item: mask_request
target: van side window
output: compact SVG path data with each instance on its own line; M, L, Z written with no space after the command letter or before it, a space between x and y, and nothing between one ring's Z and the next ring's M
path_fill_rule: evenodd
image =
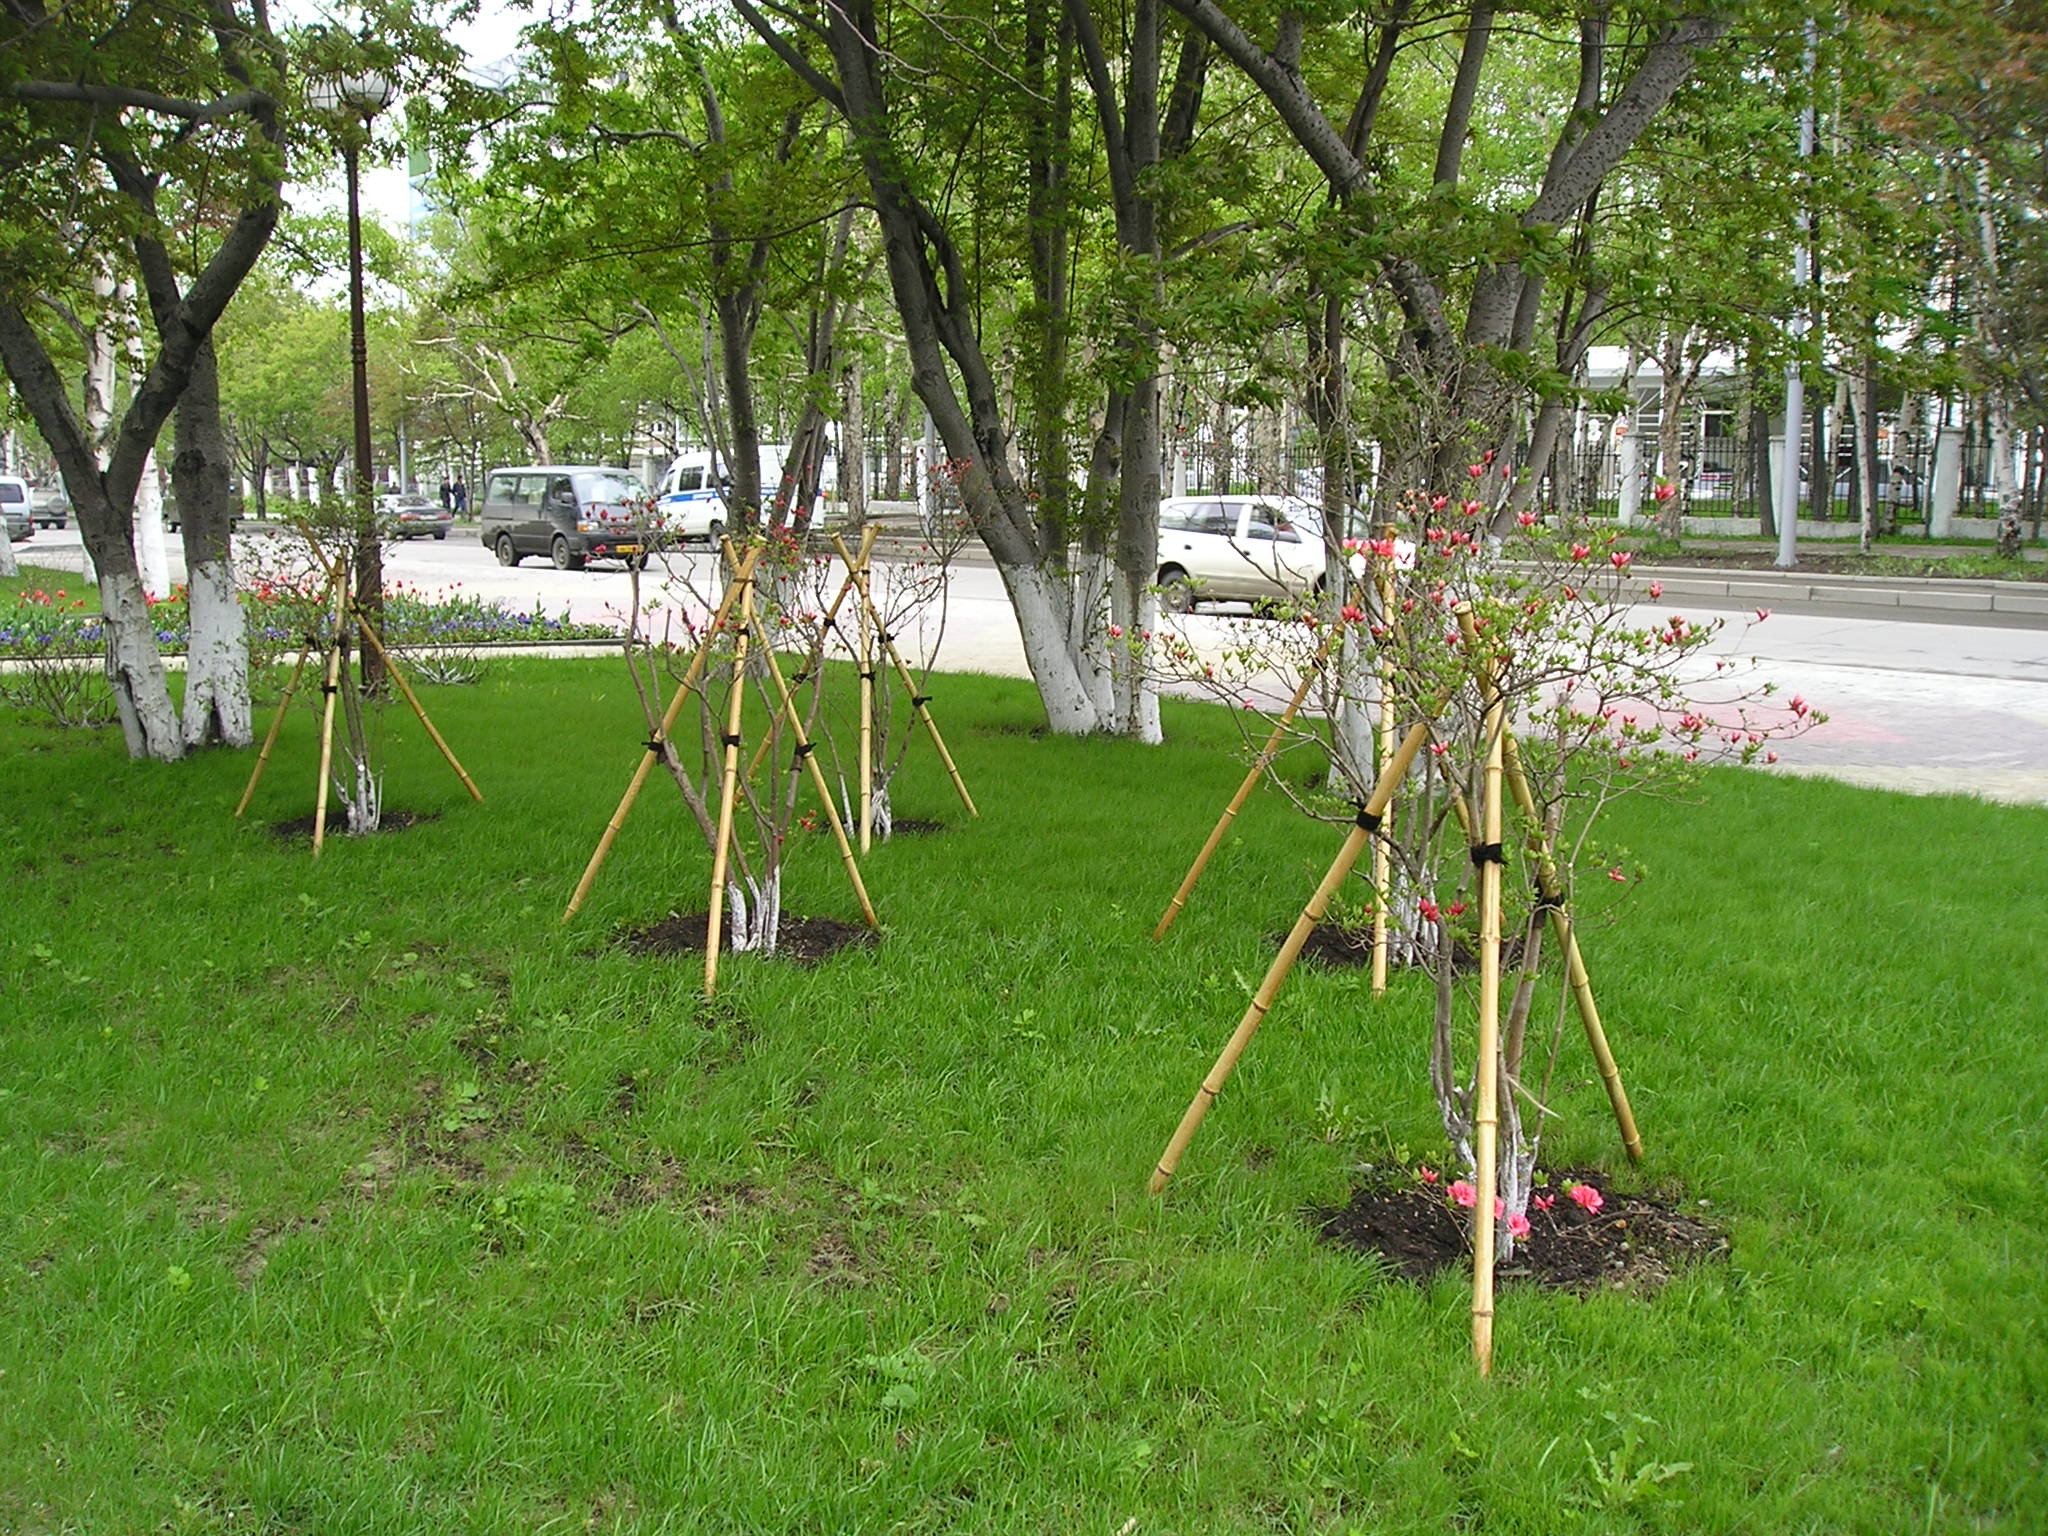
M517 499L517 477L501 474L491 476L485 498L487 504L515 503Z
M676 487L677 491L692 492L699 490L703 483L703 469L693 466L679 471Z

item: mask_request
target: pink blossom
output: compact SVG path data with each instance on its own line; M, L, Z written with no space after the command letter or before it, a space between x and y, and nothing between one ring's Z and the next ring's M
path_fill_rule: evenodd
M1426 1165L1419 1165L1417 1171L1419 1179L1426 1184L1434 1184L1438 1182L1440 1176L1438 1171Z
M1775 764L1779 759L1779 754L1773 750L1765 753L1765 759L1768 764Z
M1493 1202L1493 1211L1495 1219L1498 1220L1502 1217L1505 1211L1505 1201L1500 1197L1496 1196Z
M1771 610L1764 608L1755 609L1755 616L1758 623L1770 618Z
M1661 583L1653 581L1648 588L1648 593L1651 599L1654 600L1661 598L1663 590Z
M1535 526L1539 519L1538 515L1532 512L1523 511L1517 514L1517 521L1520 526L1526 528Z
M1467 909L1467 904L1461 900L1453 903L1447 909L1449 914L1453 917L1461 916Z
M1484 472L1484 466L1480 464L1473 464L1468 466L1468 474L1474 479L1480 478Z
M1567 1191L1568 1197L1590 1214L1598 1213L1604 1207L1604 1198L1599 1190L1589 1184L1580 1183L1572 1185Z
M1653 498L1660 503L1668 501L1677 494L1677 486L1669 482L1661 481L1653 489Z
M1469 1208L1475 1206L1477 1197L1475 1187L1466 1180L1459 1180L1452 1183L1447 1189L1452 1200L1461 1206Z
M1109 636L1114 639L1120 639L1123 635L1124 631L1122 625L1112 624L1108 628Z
M1625 570L1632 561L1632 553L1624 551L1614 551L1609 557L1611 565L1618 571Z
M1803 717L1809 712L1809 706L1803 698L1795 695L1790 702L1790 709L1796 717Z
M1573 543L1570 548L1571 558L1575 561L1584 561L1590 554L1590 547L1582 543Z
M1608 869L1607 873L1610 880L1621 883L1625 883L1627 877L1619 866Z
M1533 1197L1532 1204L1538 1211L1548 1211L1553 1207L1555 1200L1554 1196L1546 1194L1538 1194Z
M1440 910L1436 903L1432 900L1425 898L1419 902L1419 909L1423 917L1434 923L1440 919Z
M1528 1217L1519 1213L1507 1217L1507 1228L1512 1238L1521 1239L1529 1236L1531 1229Z

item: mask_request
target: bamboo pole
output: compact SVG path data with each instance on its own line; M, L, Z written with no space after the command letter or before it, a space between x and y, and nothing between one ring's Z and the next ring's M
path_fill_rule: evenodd
M1428 725L1418 720L1398 748L1386 774L1382 775L1323 879L1287 937L1232 1036L1186 1110L1151 1176L1147 1190L1155 1195L1163 1191L1200 1124L1259 1027L1328 903L1361 856L1398 784L1428 737Z
M722 784L707 928L704 994L714 997L724 913L724 886L729 860L737 791L742 717L749 634L755 620L751 574L745 579L740 601L742 620L737 634L723 751Z
M1543 829L1540 813L1525 775L1515 738L1509 733L1504 742L1506 772L1512 793L1529 826L1528 845L1535 856L1538 894L1547 911L1551 929L1565 956L1569 986L1630 1161L1640 1163L1645 1150L1617 1063L1606 1038L1588 974L1576 939L1575 926L1565 909L1552 850Z
M845 599L854 591L851 572L842 580L833 600L816 630L816 636L800 673L808 677L822 662L827 636ZM748 765L747 776L750 783L758 774L772 744L765 735ZM864 533L860 550L863 562L878 533L878 526L870 523Z
M1469 604L1459 603L1455 610L1474 675L1485 700L1484 729L1487 750L1479 811L1481 831L1472 856L1479 869L1479 953L1480 987L1475 1090L1475 1199L1473 1242L1474 1268L1472 1312L1473 1353L1481 1376L1491 1373L1494 1312L1496 1218L1494 1214L1498 1168L1500 1056L1499 1021L1500 992L1502 873L1501 847L1504 764L1504 699L1478 654L1477 635Z
M1388 983L1389 910L1391 899L1391 847L1384 838L1374 844L1372 881L1374 896L1370 982L1371 995L1377 1000L1385 995ZM1394 749L1396 727L1394 693L1395 676L1391 647L1381 646L1378 659L1380 707L1376 724L1377 770L1383 776ZM1394 613L1394 590L1391 576L1392 556L1376 556L1375 585L1383 622L1392 628ZM1396 533L1393 524L1382 525L1382 538L1390 543Z
M562 923L568 923L581 907L655 764L682 708L701 677L716 638L744 584L750 582L753 565L760 552L758 545L744 555L734 580L723 595L684 676L674 692L652 741L648 744L622 798L607 825L563 914Z
M398 687L434 743L477 803L482 803L484 797L435 726L394 660L386 650L367 616L358 609L355 616L359 634L376 650L384 664L387 674Z
M261 747L258 758L234 814L237 819L241 818L251 801L264 772L271 753L303 675L307 659L307 651L302 647L290 679Z
M796 760L808 769L831 825L842 860L866 921L871 930L879 930L879 922L872 906L847 833L822 770L816 759L812 743L804 728L794 695L783 677L776 654L768 644L765 632L756 619L754 629L776 688L780 703L796 741Z
M930 711L928 697L918 693L915 679L897 649L872 598L865 568L857 567L842 538L835 532L832 539L842 558L855 572L855 577L863 603L874 624L880 642L910 696L914 712L923 724L969 816L978 819L978 812Z
M1327 654L1329 642L1327 637L1244 778L1209 835L1154 930L1154 941L1161 939L1176 919L1234 819L1273 760L1295 716L1304 704Z
M326 825L332 752L335 703L338 690L344 620L347 598L345 575L336 584L335 624L330 639L323 686L324 700L319 776L319 791L316 807L312 853L316 860L322 852Z

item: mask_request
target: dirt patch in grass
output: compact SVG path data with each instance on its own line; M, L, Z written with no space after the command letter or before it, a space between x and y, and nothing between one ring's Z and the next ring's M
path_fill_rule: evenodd
M1554 1174L1541 1194L1554 1198L1549 1210L1530 1209L1531 1234L1517 1243L1514 1258L1499 1265L1497 1277L1583 1292L1606 1288L1653 1293L1685 1267L1726 1258L1728 1241L1724 1232L1674 1203L1645 1194L1622 1194L1604 1190L1596 1174ZM1306 1215L1327 1242L1379 1256L1396 1273L1418 1282L1469 1263L1468 1212L1451 1204L1443 1185L1376 1183L1361 1186L1343 1207L1311 1209ZM1598 1212L1587 1211L1562 1191L1573 1183L1593 1186L1602 1196Z
M893 820L891 827L891 836L920 837L940 834L948 830L947 824L936 820L913 818L898 818Z
M401 831L441 819L439 812L417 812L387 808L381 813L378 833ZM288 841L311 838L315 829L315 815L309 815L273 824L272 831L279 838ZM337 812L329 816L325 830L327 838L347 837L345 813Z
M879 941L876 933L868 928L825 917L784 917L781 921L775 956L802 965L814 964L846 948L872 948ZM662 956L705 951L708 932L708 913L679 914L672 914L652 924L620 931L617 941L633 955ZM729 934L723 947L730 953Z
M1357 928L1326 922L1312 929L1299 958L1316 960L1341 968L1364 968L1370 966L1372 954L1372 935L1370 927ZM1519 967L1523 946L1521 938L1513 935L1502 938L1501 967L1504 976ZM1453 957L1454 972L1460 975L1477 972L1479 965L1477 951L1461 941L1456 946ZM1276 947L1285 941L1285 935L1276 935L1270 940ZM1390 960L1390 969L1398 971L1404 968L1400 962Z

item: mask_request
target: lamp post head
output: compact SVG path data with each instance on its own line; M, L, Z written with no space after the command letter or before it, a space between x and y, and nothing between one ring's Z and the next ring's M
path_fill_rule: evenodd
M360 116L366 121L390 105L397 95L396 84L390 77L376 70L363 70L315 77L308 82L306 95L309 107L324 113L335 113L345 109Z

